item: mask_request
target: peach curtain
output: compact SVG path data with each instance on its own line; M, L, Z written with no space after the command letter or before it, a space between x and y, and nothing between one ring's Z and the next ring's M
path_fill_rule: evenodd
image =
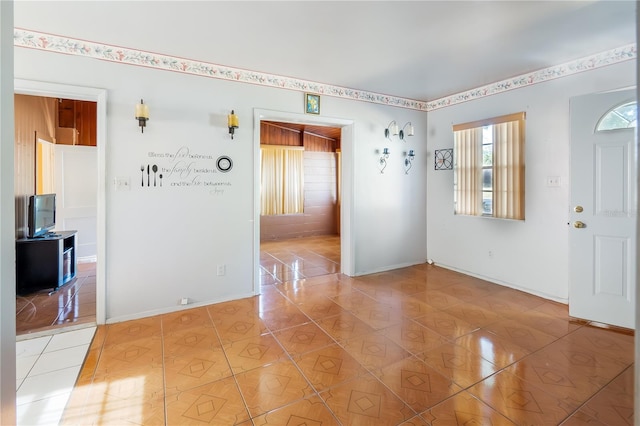
M455 205L454 214L471 215L479 215L482 210L481 206L482 194L481 190L482 154L482 127L473 128L454 131L455 145L454 151L455 155L455 164L454 168L455 180L455 191L454 195Z
M261 215L294 214L304 212L304 149L300 147L261 145L260 154L261 194Z
M494 170L493 174L494 182L494 217L510 219L524 219L524 156L523 131L520 121L511 121L494 125Z

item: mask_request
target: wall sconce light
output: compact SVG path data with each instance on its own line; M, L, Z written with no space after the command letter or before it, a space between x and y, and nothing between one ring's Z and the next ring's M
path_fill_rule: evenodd
M399 127L395 119L389 123L389 124L385 130L385 138L390 139L390 136L397 136L400 140L404 141L405 136L414 136L414 128L411 122L407 122L399 131Z
M389 138L392 134L393 136L398 135L399 131L398 125L397 124L395 120L394 120L389 123L389 124L385 130L385 138L391 139Z
M138 121L142 133L144 132L144 128L146 125L146 123L149 119L149 112L148 105L144 104L143 100L141 99L140 103L136 104L135 113L135 117Z
M233 139L235 130L239 127L239 123L237 115L236 116L233 109L230 114L228 116L228 122L229 134L231 135L231 139Z
M414 128L411 122L407 122L399 132L399 139L404 141L404 137L407 136L414 136ZM408 126L408 128L405 133L405 129L407 128Z
M384 148L381 156L379 160L379 163L381 167L380 172L383 173L384 173L384 169L386 168L387 164L387 160L389 157L390 153L388 148Z
M408 174L412 166L412 161L414 160L415 156L414 150L409 150L408 154L406 155L405 162L405 174Z

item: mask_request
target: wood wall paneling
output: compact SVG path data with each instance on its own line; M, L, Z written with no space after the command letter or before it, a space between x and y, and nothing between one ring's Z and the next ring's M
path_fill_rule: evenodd
M296 238L321 235L334 235L338 233L338 225L335 219L339 213L337 201L336 154L329 152L314 152L305 150L304 163L305 167L304 192L304 213L296 215L285 215L261 216L261 240L266 241Z
M96 137L97 107L96 102L64 99L59 99L58 104L58 114L56 134L58 144L77 145L96 146Z
M35 149L36 133L41 134L49 139L54 140L56 124L57 99L15 94L14 98L15 118L15 151L14 156L15 178L14 184L15 198L15 226L16 238L22 238L27 235L28 219L27 215L28 197L34 194L36 185L35 174Z
M304 158L305 177L304 182L304 214L288 215L261 216L261 241L278 240L320 235L333 235L339 233L339 204L337 198L337 157L336 150L340 148L340 139L341 129L319 126L312 126L301 124L272 122L262 121L260 129L261 138L259 143L271 145L304 146L305 153Z
M270 145L301 146L303 145L302 132L298 130L284 127L275 123L269 123L261 122L261 130L260 143Z
M326 152L335 152L336 148L336 141L337 140L311 134L304 132L304 144L305 150L311 151Z
M74 101L76 104L76 127L78 134L77 145L96 146L96 137L97 133L96 129L97 121L97 102L81 101Z

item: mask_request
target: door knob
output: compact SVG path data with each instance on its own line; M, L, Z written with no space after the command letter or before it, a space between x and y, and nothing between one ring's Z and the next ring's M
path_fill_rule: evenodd
M583 212L583 207L579 205L578 205L574 207L574 211L577 213L579 213Z
M577 228L585 228L586 226L586 224L580 221L575 221L573 224L574 227Z

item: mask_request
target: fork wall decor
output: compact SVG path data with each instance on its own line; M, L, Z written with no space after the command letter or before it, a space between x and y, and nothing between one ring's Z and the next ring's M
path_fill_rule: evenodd
M146 182L146 187L153 186L158 186L162 187L163 174L161 173L158 174L159 169L156 164L151 165L150 163L146 165L142 164L140 169L141 171L141 186L144 187ZM146 174L146 181L145 178L145 172ZM151 174L151 173L153 173L153 178Z

